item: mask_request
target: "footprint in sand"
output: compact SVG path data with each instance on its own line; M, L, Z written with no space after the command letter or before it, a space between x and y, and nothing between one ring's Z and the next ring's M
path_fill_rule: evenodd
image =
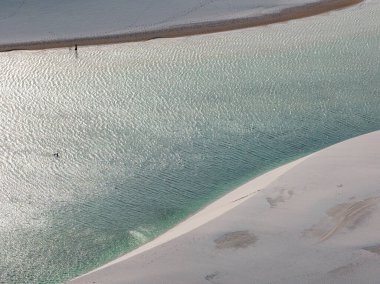
M291 190L283 189L284 188L277 190L277 194L276 196L268 197L266 199L270 206L272 208L276 207L279 203L282 203L286 201L291 198L294 194L295 193Z
M214 240L216 248L219 249L223 249L234 248L236 249L241 248L245 248L254 244L255 244L258 239L254 234L249 232L250 231L237 231L233 232L229 232Z
M369 216L372 213L376 206L380 201L380 197L374 197L363 200L349 203L339 204L326 211L327 217L323 218L320 222L304 232L304 235L307 236L318 237L320 240L320 242L326 241L339 231L345 228L352 230L361 224L363 220Z

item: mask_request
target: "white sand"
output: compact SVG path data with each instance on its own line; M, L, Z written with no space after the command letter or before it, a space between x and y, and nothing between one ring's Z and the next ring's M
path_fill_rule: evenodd
M232 192L154 241L100 269L74 280L70 283L283 283L378 283L380 276L380 131L343 142L270 172L254 180Z
M0 52L16 50L29 50L90 45L143 41L159 38L166 38L218 32L270 24L317 15L323 13L361 3L363 0L249 0L162 0L158 1L144 0L139 1L131 0L111 0L107 1L95 0L68 1L52 0L5 0L0 3Z
M0 4L0 43L9 43L31 41L51 40L80 37L99 36L116 33L122 33L154 28L159 28L197 22L220 20L260 15L290 7L318 1L316 0L193 0L161 0L157 1L147 0L82 0L78 1L66 0L2 0Z

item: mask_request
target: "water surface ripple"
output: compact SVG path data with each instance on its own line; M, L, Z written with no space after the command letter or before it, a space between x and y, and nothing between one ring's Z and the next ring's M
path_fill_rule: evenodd
M73 50L63 49L33 52L13 52L0 55L0 283L57 283L97 266L151 239L217 197L247 180L273 167L339 141L380 128L380 8L375 1L361 7L303 20L257 28L211 35L99 47L80 48L77 58ZM59 151L59 159L52 155Z

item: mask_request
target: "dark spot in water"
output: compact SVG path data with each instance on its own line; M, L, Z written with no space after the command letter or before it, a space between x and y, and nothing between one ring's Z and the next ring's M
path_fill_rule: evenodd
M223 235L215 240L214 240L217 249L238 248L245 248L249 246L254 244L257 240L258 239L254 234L249 232L250 231L237 231L233 232L227 233Z

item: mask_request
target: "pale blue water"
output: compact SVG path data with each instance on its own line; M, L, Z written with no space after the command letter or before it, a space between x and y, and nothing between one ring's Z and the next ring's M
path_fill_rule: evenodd
M273 26L206 36L101 47L80 48L78 59L69 49L32 52L14 52L0 54L0 283L56 283L87 271L136 247L156 236L224 193L253 177L279 165L347 138L380 129L380 45L379 4L373 3L362 8ZM61 158L52 157L57 150Z

